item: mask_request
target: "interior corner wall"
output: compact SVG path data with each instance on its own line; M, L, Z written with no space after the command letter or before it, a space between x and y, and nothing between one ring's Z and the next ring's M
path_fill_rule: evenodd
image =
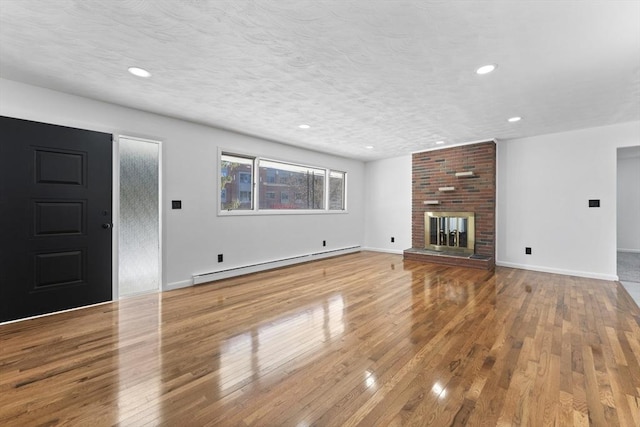
M638 145L640 138L640 121L527 138L498 141L497 200L497 264L499 265L616 281L616 168L618 147ZM600 199L600 208L589 208L589 199ZM532 247L532 255L525 255L525 247Z
M618 157L617 167L617 249L620 251L640 253L640 156L626 158L622 157Z
M365 163L365 180L367 184L365 190L364 216L365 220L364 233L364 248L370 250L395 253L401 254L405 249L411 247L411 155L369 162ZM395 242L390 242L393 236Z
M162 193L163 289L191 284L193 274L200 274L329 250L362 245L364 232L364 162L316 152L193 123L8 80L0 78L0 115L54 124L162 141L163 185ZM280 215L217 216L218 178L218 147L272 158L347 171L348 213ZM171 200L182 200L182 210L171 210ZM224 264L217 263L217 254L224 254ZM328 246L321 246L324 239Z

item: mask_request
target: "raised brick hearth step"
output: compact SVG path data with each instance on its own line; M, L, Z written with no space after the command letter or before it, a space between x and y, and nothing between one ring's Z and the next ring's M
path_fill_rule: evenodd
M434 251L425 249L415 248L411 248L404 251L404 259L407 260L423 262L428 262L453 266L460 266L474 268L478 269L493 270L495 269L495 258L482 255L463 255L451 253Z

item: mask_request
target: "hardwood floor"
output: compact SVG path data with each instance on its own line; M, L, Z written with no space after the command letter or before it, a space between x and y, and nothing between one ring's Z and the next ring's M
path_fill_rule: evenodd
M479 425L640 426L640 310L618 283L504 268L492 272L403 261L399 255L364 252L292 267L159 294L142 296L81 310L0 326L0 425L151 425L272 426Z

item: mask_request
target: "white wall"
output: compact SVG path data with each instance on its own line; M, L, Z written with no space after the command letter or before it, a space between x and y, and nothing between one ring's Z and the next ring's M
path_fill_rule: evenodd
M0 115L105 132L162 141L163 157L163 283L165 287L182 286L191 283L192 275L333 249L362 244L364 232L364 166L362 162L310 151L175 119L19 83L0 78ZM217 217L218 177L218 147L279 159L337 169L348 172L348 213L296 215L243 216ZM182 210L170 210L172 199L182 199ZM217 264L218 253L224 253L224 263ZM327 240L327 248L322 248L322 240Z
M617 147L638 145L640 138L640 121L622 124L498 142L497 187L497 264L507 266L612 280L616 280L616 177ZM588 199L601 199L601 208L588 208ZM525 255L525 246L532 247L532 255Z
M367 249L380 251L401 253L406 249L411 247L411 221L412 157L410 155L365 163L365 180L367 184L365 191L365 214L364 245ZM395 243L391 243L390 238L395 237Z
M618 153L617 186L617 249L623 251L636 252L640 252L640 146L636 147L619 149Z

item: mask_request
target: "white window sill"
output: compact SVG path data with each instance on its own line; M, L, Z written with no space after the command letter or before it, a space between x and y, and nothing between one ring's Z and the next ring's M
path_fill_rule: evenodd
M282 209L280 210L241 210L219 211L217 216L221 217L230 216L263 216L286 215L320 215L343 214L348 214L348 210L314 210Z

